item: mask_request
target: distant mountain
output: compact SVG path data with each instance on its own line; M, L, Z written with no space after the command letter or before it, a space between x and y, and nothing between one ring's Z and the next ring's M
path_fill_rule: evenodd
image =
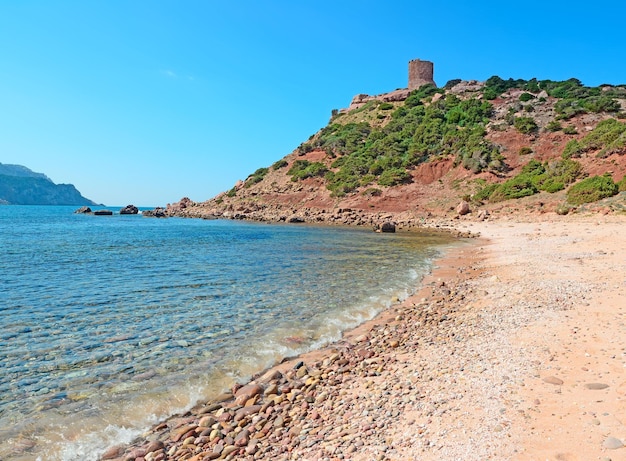
M82 196L73 184L55 184L45 174L33 172L26 167L19 165L4 164L0 163L0 204L27 205L96 205L96 203Z

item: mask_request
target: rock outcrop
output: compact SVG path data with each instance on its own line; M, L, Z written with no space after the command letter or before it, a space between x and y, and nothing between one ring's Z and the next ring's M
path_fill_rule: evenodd
M165 208L159 207L154 208L156 209L150 210L146 210L142 212L143 216L150 217L163 218L168 216L168 215Z
M131 214L138 214L139 211L137 207L131 204L126 206L120 210L120 214L124 215Z

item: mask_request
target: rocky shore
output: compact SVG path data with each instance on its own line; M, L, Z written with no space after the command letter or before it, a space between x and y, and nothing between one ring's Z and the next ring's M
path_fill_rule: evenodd
M187 198L173 204L168 204L166 208L161 210L163 216L206 219L225 219L272 223L310 224L356 226L370 227L374 229L381 229L388 224L392 224L394 229L405 230L426 229L430 231L441 231L459 238L472 237L471 233L459 230L456 219L469 213L469 204L461 202L457 208L452 210L451 216L436 216L429 213L419 213L408 211L397 212L375 211L367 211L355 208L335 208L331 209L315 207L301 207L297 208L283 205L251 204L224 208L212 205L208 202L202 203L196 203ZM475 219L482 220L487 219L490 213L484 210L477 213Z
M618 237L626 220L618 215L558 220L551 222L517 223L464 222L462 232L484 235L452 250L414 296L395 306L325 349L289 359L218 398L157 425L130 447L113 447L101 456L101 460L136 461L237 459L248 460L420 460L549 459L553 460L616 459L626 456L626 427L623 422L626 387L626 338L623 334L626 311L624 304L626 247Z

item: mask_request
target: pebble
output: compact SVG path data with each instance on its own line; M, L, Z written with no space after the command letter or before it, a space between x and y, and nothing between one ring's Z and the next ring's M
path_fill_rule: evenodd
M618 449L624 447L624 445L622 441L614 437L610 436L604 440L603 445L604 448L614 450L614 449Z
M146 438L162 443L144 451L154 460L180 461L218 459L272 460L285 461L296 459L336 460L343 459L407 459L424 450L434 454L453 449L460 440L447 437L444 429L436 433L437 422L445 415L463 412L466 405L481 406L482 402L472 401L467 389L475 384L468 377L487 383L494 370L498 377L496 386L509 385L517 379L514 370L503 370L502 360L483 351L489 338L489 330L471 329L482 322L483 311L477 312L463 303L477 304L470 296L471 285L452 282L433 288L434 296L414 306L396 308L394 321L371 326L368 331L356 337L340 340L318 361L298 361L284 372L269 370L247 384L234 386L232 391L159 426ZM503 423L501 412L496 419L485 421L477 440L487 441L484 449L508 432L510 425ZM441 352L423 363L406 363L402 356L426 348ZM147 448L150 443L139 441L124 451L126 455L136 448ZM561 386L564 380L549 375L542 381ZM476 349L464 350L461 343L469 341L476 343ZM500 319L494 319L494 332L500 328ZM398 427L409 432L397 434ZM403 419L410 414L410 425ZM453 455L445 459L462 459Z
M586 385L585 383L585 388L592 390L602 390L608 388L609 386L608 384L600 383L587 383Z
M543 381L550 384L556 385L560 385L564 384L564 381L559 378L553 376L550 376L543 378Z

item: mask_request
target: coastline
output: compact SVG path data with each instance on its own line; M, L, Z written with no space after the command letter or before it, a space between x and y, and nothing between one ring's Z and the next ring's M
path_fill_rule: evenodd
M282 459L426 460L457 459L597 459L626 441L626 430L619 420L616 406L623 410L625 345L617 326L625 324L618 308L626 283L622 275L626 258L618 235L626 220L619 216L593 216L529 223L459 221L458 226L485 237L450 251L423 282L418 293L350 332L339 343L285 361L210 405L199 405L187 414L169 419L153 429L131 447L112 447L101 459L129 460ZM577 338L598 341L598 328L610 326L610 335L600 330L600 345L593 347L596 355L584 352L571 340L572 328L578 328ZM603 309L595 313L595 323L586 321L585 312L602 297ZM601 360L619 360L607 369ZM586 360L586 365L572 365L575 358ZM579 405L590 397L581 416ZM601 372L587 363L595 359ZM577 321L589 329L583 334ZM549 260L558 266L545 266Z

